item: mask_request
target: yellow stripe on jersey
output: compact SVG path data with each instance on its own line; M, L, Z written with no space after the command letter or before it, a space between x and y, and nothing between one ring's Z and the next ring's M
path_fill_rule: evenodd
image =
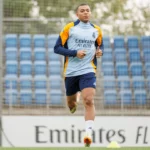
M68 65L68 57L65 57L64 70L64 75L65 77L67 67Z
M98 36L97 40L96 40L98 45L100 46L102 42L102 32L99 26L95 25L94 26L98 31Z
M96 73L96 65L94 63L94 59L93 61L92 59L91 64L93 68L95 73Z
M70 22L72 23L67 24L61 32L60 35L62 42L63 47L64 46L69 36L69 32L70 28L74 26L74 22Z

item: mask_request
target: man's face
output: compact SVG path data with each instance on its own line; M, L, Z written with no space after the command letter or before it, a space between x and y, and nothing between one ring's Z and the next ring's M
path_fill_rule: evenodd
M79 19L80 20L86 23L87 22L90 20L91 13L90 8L88 5L83 5L85 6L79 6L78 10L77 10L76 14Z

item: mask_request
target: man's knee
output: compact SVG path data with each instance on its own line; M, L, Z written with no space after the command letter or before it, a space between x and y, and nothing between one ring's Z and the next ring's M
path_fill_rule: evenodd
M84 99L84 102L85 106L93 106L94 104L93 96L86 96L82 99Z

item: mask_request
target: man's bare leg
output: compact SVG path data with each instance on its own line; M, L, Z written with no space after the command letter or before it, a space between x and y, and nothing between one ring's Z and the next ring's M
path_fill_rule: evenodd
M83 102L85 109L85 121L92 120L94 121L95 117L95 108L94 103L95 89L93 88L86 88L82 90L82 94Z
M92 131L94 126L95 112L94 100L95 90L94 88L86 88L82 90L82 94L83 102L85 109L85 127L86 133L84 138L84 142L86 147L89 147L92 141L91 134L92 136Z
M77 92L76 94L69 96L67 96L67 103L71 113L74 113L75 112L77 107L77 103L80 99L80 92Z

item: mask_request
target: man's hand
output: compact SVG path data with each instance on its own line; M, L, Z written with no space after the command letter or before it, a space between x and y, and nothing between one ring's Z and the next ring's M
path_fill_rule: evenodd
M96 57L98 58L102 56L103 54L102 50L98 47L100 46L98 46L96 52Z
M86 50L80 50L78 51L77 52L77 56L80 60L81 59L86 55Z

